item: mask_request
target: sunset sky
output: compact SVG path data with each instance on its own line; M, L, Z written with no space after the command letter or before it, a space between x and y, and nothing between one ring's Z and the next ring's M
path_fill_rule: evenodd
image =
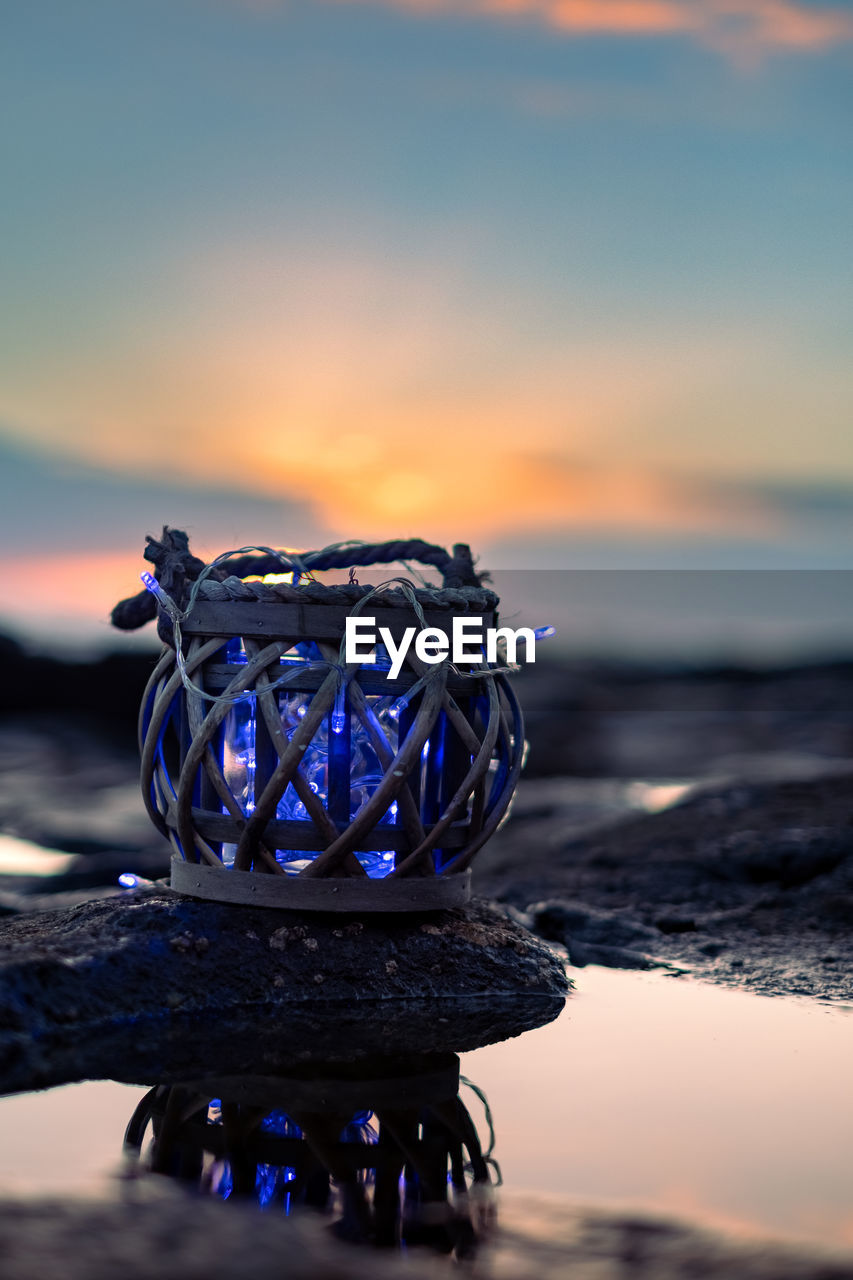
M304 547L347 537L419 536L472 542L494 566L657 563L849 566L853 502L851 423L853 5L791 0L243 0L33 0L5 7L0 64L2 152L0 335L0 630L45 605L102 618L116 596L133 591L143 537L167 522L188 527L203 554L254 541Z

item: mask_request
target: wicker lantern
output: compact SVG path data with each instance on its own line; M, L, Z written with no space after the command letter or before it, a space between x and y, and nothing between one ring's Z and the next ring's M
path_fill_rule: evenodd
M125 1132L124 1151L154 1172L181 1179L186 1185L228 1201L254 1201L264 1208L289 1214L305 1207L333 1217L335 1233L349 1240L389 1247L423 1244L470 1259L483 1232L493 1224L495 1184L501 1175L492 1155L494 1139L490 1109L481 1091L459 1076L459 1057L450 1053L428 1061L402 1062L376 1076L244 1077L152 1088L139 1103ZM458 1093L462 1082L470 1087L483 1104L490 1140L484 1152L473 1118Z
M173 844L172 888L210 899L310 910L430 910L460 904L470 896L470 861L504 818L521 770L524 744L521 712L505 677L484 659L467 665L425 664L409 647L403 667L390 679L388 652L379 645L369 663L344 661L345 619L354 612L370 617L398 646L407 628L436 627L449 634L454 617L478 618L485 628L497 625L497 597L479 583L466 546L447 551L424 543L353 544L292 557L262 549L259 555L230 554L203 568L190 556L185 536L167 530L145 553L159 572L147 582L155 594L118 605L113 620L124 626L133 609L151 614L159 596L160 635L168 642L145 690L140 718L143 794L151 819ZM350 582L329 586L312 579L316 570L417 559L443 570L444 586L415 588L403 578L377 589ZM291 569L290 581L244 581L285 568Z

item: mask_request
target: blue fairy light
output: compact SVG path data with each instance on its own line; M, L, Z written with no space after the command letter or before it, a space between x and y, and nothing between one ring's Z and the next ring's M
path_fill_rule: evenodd
M331 723L332 731L336 734L342 733L346 725L345 696L345 688L342 683L338 689L336 694L334 706L331 717Z
M348 703L346 678L341 675L329 718L304 745L299 774L325 807L329 793L334 736L349 730L349 815L351 822L372 797L385 778L371 733L361 717L351 714ZM258 798L255 788L257 712L253 699L229 709L222 746L223 773L246 818L251 816ZM401 734L398 717L408 702L407 694L392 698L372 696L371 707L392 751L397 751ZM302 691L283 691L279 696L279 714L282 733L291 742L311 706L312 696ZM310 813L291 782L277 803L275 816L278 821L308 823ZM383 878L395 869L396 852L381 848L356 853L371 880ZM276 847L275 858L287 874L296 875L317 855L309 851ZM400 821L397 801L393 799L375 826L396 827ZM223 864L232 867L237 846L227 843L222 850ZM375 843L385 844L380 836Z
M356 852L355 856L367 873L370 879L383 879L393 871L395 855L393 851L372 851L368 852Z
M154 576L147 572L140 573L140 578L147 590L155 596L160 604L169 611L170 606L174 607L171 599Z

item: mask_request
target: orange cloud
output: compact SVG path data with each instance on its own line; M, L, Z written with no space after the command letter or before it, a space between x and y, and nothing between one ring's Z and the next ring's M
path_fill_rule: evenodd
M751 61L773 51L819 51L853 39L853 15L835 7L806 5L795 0L452 0L381 0L388 7L419 15L528 19L566 34L580 36L687 36L738 61ZM330 0L335 3L359 4L362 0Z
M588 34L665 34L694 29L694 16L675 0L551 0L544 7L543 17L553 26L566 31Z

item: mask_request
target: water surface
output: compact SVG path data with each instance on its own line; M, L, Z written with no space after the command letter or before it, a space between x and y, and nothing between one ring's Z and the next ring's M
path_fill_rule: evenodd
M572 971L577 986L562 1015L551 1025L462 1056L462 1071L485 1091L492 1109L497 1136L496 1154L508 1189L547 1192L590 1204L628 1205L741 1231L853 1246L853 1111L850 1082L853 1059L853 1017L850 1009L798 999L770 999L677 978L588 967ZM92 1192L105 1187L120 1168L123 1132L142 1089L111 1082L93 1082L0 1099L0 1188L54 1194ZM463 1097L478 1123L482 1113L477 1099L463 1089Z

